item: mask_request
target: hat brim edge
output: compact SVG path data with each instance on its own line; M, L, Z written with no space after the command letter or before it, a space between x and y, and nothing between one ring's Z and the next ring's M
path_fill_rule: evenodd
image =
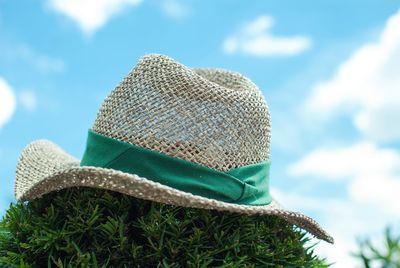
M14 189L17 201L31 201L48 193L72 187L86 187L99 188L118 192L142 199L178 206L205 209L210 209L250 215L275 215L307 231L316 237L330 243L334 242L333 238L313 219L301 213L289 210L281 206L274 198L270 204L261 206L243 205L234 204L207 198L182 191L140 176L111 169L96 167L79 167L79 161L64 151L54 143L44 140L39 140L30 144L24 149L18 162Z

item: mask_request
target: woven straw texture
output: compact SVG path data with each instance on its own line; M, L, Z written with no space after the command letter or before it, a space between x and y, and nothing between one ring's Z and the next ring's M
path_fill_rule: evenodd
M248 79L237 73L216 69L190 69L165 56L159 55L147 55L140 60L138 64L111 93L105 100L98 113L92 131L126 142L223 171L269 159L270 131L270 118L267 104L259 89ZM276 215L310 232L317 237L332 243L332 238L312 219L299 213L286 210L274 200L271 204L263 206L237 205L193 195L138 176L109 169L79 166L79 161L49 141L41 140L32 143L25 148L16 169L15 193L17 200L32 200L52 191L75 186L86 186L113 190L140 198L181 206L220 210L247 214Z
M154 150L223 171L233 168L259 162L269 158L270 124L268 108L262 94L254 84L239 74L222 70L202 69L190 69L169 58L161 56L149 56L143 58L137 66L105 100L98 114L93 127L94 131L119 140Z

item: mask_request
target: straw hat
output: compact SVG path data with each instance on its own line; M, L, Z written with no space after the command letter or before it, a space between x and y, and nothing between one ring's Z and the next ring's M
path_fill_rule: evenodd
M160 55L146 55L104 101L88 134L86 149L81 161L68 154L52 142L45 140L34 141L23 150L17 168L15 183L15 194L18 201L32 200L50 192L70 187L82 186L100 188L116 191L139 198L186 207L209 209L245 214L276 215L308 231L319 238L332 243L334 239L312 219L300 213L291 211L281 206L269 193L270 141L270 117L268 107L262 94L255 84L240 74L220 69L190 69L168 57Z

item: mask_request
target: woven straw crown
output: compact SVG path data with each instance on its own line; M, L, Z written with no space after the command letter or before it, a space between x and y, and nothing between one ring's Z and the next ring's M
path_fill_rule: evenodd
M270 125L270 115L265 99L255 84L240 74L224 70L206 69L190 69L165 56L159 55L147 55L142 58L138 64L112 92L105 100L100 109L92 129L101 134L129 143L223 171L238 167L263 161L269 159Z

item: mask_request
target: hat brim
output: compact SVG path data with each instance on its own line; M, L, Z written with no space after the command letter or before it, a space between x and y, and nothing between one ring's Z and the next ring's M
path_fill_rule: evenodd
M22 152L17 168L14 191L18 201L30 201L50 192L57 191L65 188L82 186L112 190L138 198L177 206L217 210L250 215L275 215L309 232L320 239L333 243L333 238L313 219L298 212L288 210L281 206L275 199L268 205L257 206L233 204L203 197L175 189L142 177L116 170L96 167L80 167L80 161L68 154L52 142L45 140L38 140L28 145Z

